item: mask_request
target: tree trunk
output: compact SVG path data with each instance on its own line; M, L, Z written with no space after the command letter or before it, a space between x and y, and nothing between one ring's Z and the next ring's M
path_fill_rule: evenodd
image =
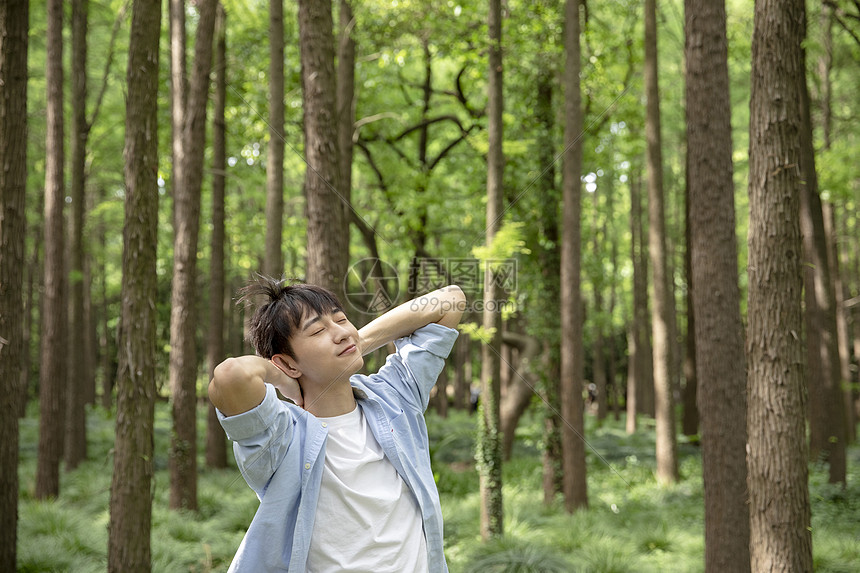
M285 108L284 99L284 41L283 0L269 0L269 137L267 154L266 177L266 228L263 273L271 277L281 277L284 273L283 249L282 245L284 206L284 156L285 152L284 123Z
M116 436L113 475L111 487L108 551L108 572L113 573L142 573L151 571L151 548L150 539L152 508L153 438L156 368L156 309L157 287L156 258L158 221L158 188L156 179L158 162L157 131L158 123L157 108L159 45L161 10L161 0L134 0L128 60L125 151L125 179L126 183L125 226L123 235L122 298L117 385Z
M653 284L653 363L655 402L657 478L662 483L677 482L678 472L674 404L672 385L672 339L674 312L667 258L664 196L662 172L662 161L657 56L656 0L645 0L645 64L644 79L647 102L646 111L647 166L648 180L649 252L654 277Z
M330 0L300 0L298 14L300 37L306 163L304 190L306 195L307 225L307 282L325 287L336 293L341 300L345 300L343 284L348 264L348 225L344 215L344 200L341 190L335 79L332 8Z
M692 210L690 172L690 152L687 151L687 168L685 174L685 238L686 246L684 259L687 284L686 300L687 314L687 328L683 371L685 382L683 393L682 430L685 436L692 437L697 436L699 431L699 413L697 405L698 384L696 358L695 313L693 298L693 291L695 287L692 266L692 253L693 249L690 223ZM692 57L700 58L701 44L691 48L688 41L687 50L691 51ZM692 6L688 5L685 13L690 14L699 9L698 5ZM707 86L707 79L699 81ZM691 124L687 121L688 131ZM687 24L689 33L691 24ZM687 74L691 74L688 67Z
M533 337L513 332L507 331L502 334L505 345L514 347L518 352L518 358L516 362L516 368L511 368L511 374L508 389L500 404L500 425L503 436L502 451L505 462L510 460L515 439L515 432L521 417L529 406L538 381L533 364L539 349L539 344Z
M539 231L544 239L535 246L540 262L541 299L539 312L529 322L536 332L535 336L543 340L542 361L538 366L543 402L544 432L544 447L542 459L543 475L544 503L549 507L561 489L561 422L559 416L561 409L559 391L560 345L560 317L559 313L560 287L560 274L559 215L560 195L556 185L555 166L555 115L553 107L553 85L556 80L555 72L548 64L537 71L535 103L535 120L540 127L538 133L534 152L538 169L542 169L541 174L535 183L535 192L539 194ZM541 58L539 62L548 63L548 58Z
M484 278L484 308L482 322L487 337L482 345L481 392L480 412L476 458L480 484L481 516L481 535L484 540L503 536L502 471L501 432L500 425L500 382L501 316L491 303L501 299L502 291L496 283L491 265L487 263ZM503 192L504 157L502 148L503 136L503 82L501 0L490 0L488 15L489 46L488 97L488 130L489 144L487 161L486 245L491 244L502 223L504 197Z
M64 174L63 54L62 43L63 21L62 0L50 0L48 4L46 77L47 95L47 126L46 159L44 292L40 314L42 319L40 383L40 410L39 439L35 497L41 499L57 496L59 492L59 464L63 453L66 388L66 355L67 351L66 330L67 317L63 207L65 203Z
M600 425L605 420L608 410L608 402L607 383L605 323L604 316L608 316L603 306L603 292L605 279L602 272L593 278L594 303L593 319L594 340L592 346L592 381L595 391L595 399L597 403L596 418ZM605 222L601 224L598 217L600 193L596 192L592 194L593 200L593 225L592 234L594 255L599 259L605 253L601 237L605 239L607 234Z
M562 286L561 295L561 379L560 388L562 427L562 451L563 489L566 511L571 512L588 506L585 455L583 405L584 367L583 324L581 294L581 211L582 131L583 123L580 86L580 4L578 0L567 0L565 4L565 29L564 33L565 61L563 82L565 95L564 114L565 119L564 134L565 147L562 170L562 226L560 282Z
M856 419L853 406L853 398L850 384L851 380L851 360L847 310L843 303L848 298L841 274L839 256L837 245L837 231L835 217L835 210L832 204L826 202L823 204L825 233L828 251L828 262L834 284L837 333L837 341L839 360L839 382L838 387L843 396L843 407L846 432L846 443L853 443L856 439Z
M336 99L337 111L337 122L341 193L343 197L344 219L347 226L353 215L350 205L352 181L353 143L353 131L355 111L355 57L356 45L353 35L355 20L350 3L346 0L339 0L339 23L336 80L337 95ZM347 252L345 258L349 262L349 240L346 244Z
M170 41L169 45L170 55L170 91L172 172L171 183L172 191L174 195L183 178L182 169L184 162L183 129L187 104L187 92L186 35L185 0L168 0L168 17ZM174 201L173 212L175 229L175 216L176 206Z
M750 498L750 546L752 571L812 571L812 562L805 420L801 305L802 287L799 206L801 189L800 156L799 86L802 77L803 3L799 0L780 2L761 0L755 7L752 53L750 121L750 195L748 327L748 483Z
M800 218L803 241L803 254L806 261L805 274L807 335L812 339L813 345L808 345L810 356L807 379L809 383L810 443L810 458L827 461L830 483L846 482L845 428L843 394L840 385L835 294L829 266L821 199L818 193L809 98L804 65L797 87L799 93L801 194L800 199ZM803 32L805 37L805 17L804 13Z
M87 50L86 32L89 0L73 0L72 5L72 68L71 72L72 94L71 173L71 215L69 223L70 256L69 281L69 330L75 334L68 337L69 355L77 358L68 362L68 397L65 404L65 431L64 458L67 470L75 469L87 456L85 407L86 387L92 382L86 379L88 355L85 348L85 341L88 335L84 322L84 298L90 287L84 280L84 247L83 234L86 203L85 184L86 177L85 170L86 151L89 129L86 118L87 72L86 60Z
M16 564L18 508L19 412L26 395L19 384L25 351L23 291L24 283L26 222L27 128L27 68L29 17L29 1L0 3L0 83L3 87L0 97L0 434L3 438L0 442L0 571L15 571Z
M216 6L217 0L202 0L198 3L200 14L195 41L193 70L190 82L183 137L184 159L181 170L182 179L178 181L174 191L175 211L174 263L171 302L170 343L170 385L173 402L173 429L169 459L170 479L170 507L174 508L197 509L196 413L197 401L197 374L196 341L197 311L196 269L203 165L206 134L206 109L209 90Z
M629 357L632 362L632 381L628 375L628 388L631 382L635 391L633 395L628 394L627 433L633 433L636 429L636 414L654 415L654 394L653 363L650 330L650 318L648 296L648 254L644 239L644 219L642 206L641 175L637 169L631 177L630 191L631 195L631 249L633 272L633 300L634 308L632 330L632 340L635 345L630 345ZM631 412L629 405L631 401L635 407Z
M689 338L695 338L696 375L699 381L698 410L701 416L705 507L705 569L710 572L750 572L746 452L746 378L743 325L741 320L732 160L731 122L728 72L725 5L707 0L685 0L686 38L686 109L688 152L688 214L689 255L692 289Z
M215 54L214 63L215 79L213 109L212 210L212 222L209 297L209 318L207 347L208 379L212 379L215 366L225 359L224 337L225 275L224 271L225 215L226 136L225 121L226 87L226 16L223 6L219 3L217 9L215 36ZM209 402L207 420L206 465L213 468L227 468L226 437L218 419L214 406Z

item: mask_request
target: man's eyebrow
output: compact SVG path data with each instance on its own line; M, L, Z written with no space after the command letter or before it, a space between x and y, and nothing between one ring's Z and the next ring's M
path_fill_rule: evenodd
M304 323L304 325L301 330L303 332L308 329L311 325L321 320L321 316L318 315L311 319L310 319Z

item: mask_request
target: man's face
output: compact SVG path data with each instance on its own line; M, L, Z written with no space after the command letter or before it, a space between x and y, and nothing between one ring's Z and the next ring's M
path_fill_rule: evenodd
M327 384L335 380L344 379L357 372L363 365L362 353L360 348L358 331L341 310L328 314L317 314L312 311L304 316L297 331L290 339L296 366L302 373L300 381L304 384L313 383Z

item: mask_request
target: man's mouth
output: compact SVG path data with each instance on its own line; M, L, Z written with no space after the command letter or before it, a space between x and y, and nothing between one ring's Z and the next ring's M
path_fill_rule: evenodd
M349 346L340 353L337 355L340 356L350 354L357 349L356 344L350 344Z

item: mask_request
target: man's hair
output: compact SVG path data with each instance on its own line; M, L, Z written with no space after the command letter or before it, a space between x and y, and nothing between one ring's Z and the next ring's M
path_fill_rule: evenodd
M290 337L297 332L304 317L312 312L322 315L343 311L342 305L334 293L320 286L298 283L290 284L284 279L279 279L258 275L255 279L239 291L241 295L240 302L252 302L256 299L263 298L250 321L248 332L248 340L254 348L257 354L268 360L280 352L294 357L290 341Z

